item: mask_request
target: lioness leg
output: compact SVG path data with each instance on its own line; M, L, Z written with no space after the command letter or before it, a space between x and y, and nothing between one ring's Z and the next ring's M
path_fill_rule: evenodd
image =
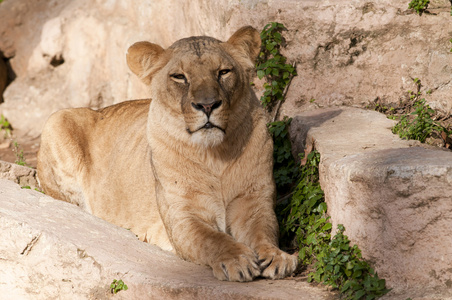
M212 269L215 277L220 280L237 281L243 282L252 280L261 274L257 256L253 249L242 243L236 241L229 235L216 229L198 218L193 218L190 220L186 220L185 224L181 223L175 229L181 231L173 239L173 245L181 245L177 248L179 255L192 261L209 265ZM186 257L188 248L192 250ZM187 236L191 237L188 240Z
M91 110L85 109L66 109L54 113L45 124L41 137L41 143L38 155L38 177L42 188L49 196L75 204L90 212L90 207L86 202L82 190L83 173L86 169L84 162L89 158L89 154L85 152L87 140L83 129L89 126L90 118L82 117L80 113L82 110L86 112Z
M276 217L270 201L264 201L260 197L264 196L261 191L252 193L244 195L234 200L229 206L227 218L231 234L236 240L247 245L256 251L259 260L259 264L262 271L261 275L266 278L277 279L283 278L293 273L298 265L298 260L296 256L290 255L280 250L278 246L278 226Z
M258 263L258 259L256 253L248 246L235 240L232 236L224 232L224 229L217 217L216 212L221 212L221 205L215 205L215 199L209 197L211 201L202 201L207 200L198 194L189 199L170 192L167 186L167 195L161 194L162 188L157 188L160 213L172 244L178 255L184 259L200 264L209 265L213 270L214 276L220 280L239 281L250 281L261 273ZM193 195L193 193L188 192L187 195Z

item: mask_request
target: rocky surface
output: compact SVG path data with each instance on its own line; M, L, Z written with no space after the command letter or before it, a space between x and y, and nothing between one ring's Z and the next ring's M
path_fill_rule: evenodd
M39 185L36 178L36 169L31 168L26 166L23 166L8 162L0 160L0 179L4 179L12 181L16 183L22 187L28 187L32 189L39 188Z
M224 40L239 27L248 24L260 29L271 20L286 24L287 47L285 53L291 62L296 62L298 75L293 81L280 115L294 116L299 112L316 108L341 105L364 105L377 98L394 103L410 89L414 89L411 78L419 77L424 85L423 91L430 89L432 93L428 98L434 108L450 114L452 108L451 89L452 55L449 51L452 26L449 0L430 1L430 14L417 15L410 11L406 0L359 1L355 0L311 0L305 1L285 0L277 1L255 0L198 0L183 2L177 0L161 1L140 0L132 2L112 0L88 1L5 0L0 6L0 50L5 55L17 77L4 92L5 103L0 106L0 113L5 114L21 135L38 136L45 121L52 112L63 107L87 106L100 107L126 100L148 97L146 87L133 76L126 66L125 55L127 48L136 41L147 40L167 47L177 39L193 35L209 35Z
M422 148L418 142L401 140L390 131L395 122L388 119L382 114L372 111L344 107L306 112L299 115L292 121L290 133L294 143L298 148L293 149L295 153L302 152L305 145L313 143L321 155L320 174L321 185L324 191L329 213L334 228L339 224L343 224L346 229L345 234L362 249L363 256L371 262L381 278L385 278L389 287L394 289L388 299L452 299L452 254L450 247L452 240L452 152L431 148Z
M290 280L259 280L248 283L238 283L222 282L214 278L209 268L182 261L177 257L154 246L139 241L134 234L127 230L108 223L68 203L56 200L33 190L25 190L11 181L0 179L0 263L0 293L2 299L107 299L112 297L109 286L114 279L122 279L128 287L128 291L121 291L113 298L118 299L301 299L332 299L332 295L322 287L315 287L304 281Z

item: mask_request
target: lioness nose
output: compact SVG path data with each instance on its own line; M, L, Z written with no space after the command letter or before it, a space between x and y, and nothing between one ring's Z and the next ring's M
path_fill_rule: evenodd
M222 102L221 100L219 101L215 101L207 104L205 103L193 103L192 101L192 106L197 110L203 111L209 118L213 110L221 106Z

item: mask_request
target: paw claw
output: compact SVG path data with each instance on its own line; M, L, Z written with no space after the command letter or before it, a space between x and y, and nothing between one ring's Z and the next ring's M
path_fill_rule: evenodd
M298 259L296 256L290 255L282 251L275 247L272 247L260 252L259 255L260 259L258 260L263 262L260 266L262 271L262 276L267 278L274 279L280 279L290 275L294 272L298 264ZM267 261L269 263L264 263Z
M214 276L220 280L237 281L243 282L248 281L252 281L253 279L261 274L256 255L252 249L242 244L238 244L233 250L226 252L218 257L216 261L211 266L213 270Z

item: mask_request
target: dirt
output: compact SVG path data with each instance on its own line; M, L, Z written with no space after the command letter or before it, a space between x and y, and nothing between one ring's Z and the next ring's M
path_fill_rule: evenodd
M14 135L10 138L0 138L0 160L15 163L22 159L28 167L36 168L37 162L37 153L39 149L40 139L15 139Z

